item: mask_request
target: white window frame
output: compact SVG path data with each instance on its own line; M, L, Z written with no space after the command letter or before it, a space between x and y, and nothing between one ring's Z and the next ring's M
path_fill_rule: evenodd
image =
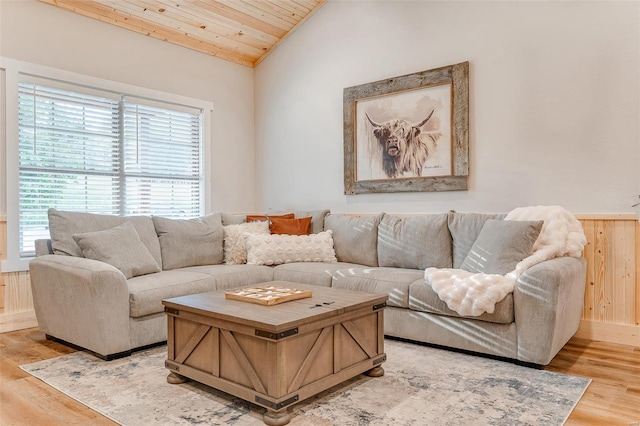
M0 149L4 144L6 199L6 233L7 245L6 260L0 261L0 272L4 273L28 270L28 263L33 258L21 258L19 252L19 150L18 127L18 84L21 75L27 75L54 80L91 89L96 89L153 101L158 101L200 109L203 113L202 124L203 145L202 149L203 185L202 208L204 212L210 212L211 206L211 127L212 113L214 106L213 102L164 92L156 90L85 75L7 58L0 56L0 76L4 75L4 82L0 82L0 87L4 87L4 99L0 99L0 115L4 116L5 134L0 133Z

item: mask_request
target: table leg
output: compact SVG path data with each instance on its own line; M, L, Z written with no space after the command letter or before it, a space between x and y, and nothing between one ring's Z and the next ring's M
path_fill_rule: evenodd
M168 376L167 377L167 382L171 384L178 384L186 382L188 379L185 377L178 374L174 372L170 372Z
M264 423L269 426L281 426L286 425L291 421L291 416L286 409L279 412L269 410L264 414L263 419Z

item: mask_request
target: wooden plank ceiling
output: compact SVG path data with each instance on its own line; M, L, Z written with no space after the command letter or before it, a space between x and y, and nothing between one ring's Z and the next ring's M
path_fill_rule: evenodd
M328 0L65 0L39 0L64 9L146 35L237 63L252 67L258 64L285 39Z

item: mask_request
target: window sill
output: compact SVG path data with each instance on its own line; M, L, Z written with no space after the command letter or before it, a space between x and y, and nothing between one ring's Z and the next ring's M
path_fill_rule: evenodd
M29 263L32 258L24 258L17 260L4 260L0 262L0 272L3 273L18 272L29 271Z

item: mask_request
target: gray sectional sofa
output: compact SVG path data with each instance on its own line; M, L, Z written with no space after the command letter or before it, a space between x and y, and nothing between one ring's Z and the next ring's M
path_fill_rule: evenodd
M273 266L223 263L224 226L243 222L245 217L218 213L193 221L175 221L152 217L120 217L56 211L52 209L49 214L51 239L37 241L37 257L29 263L35 310L39 325L49 338L58 339L89 350L107 359L130 354L132 350L165 341L168 328L161 300L178 296L279 280L386 294L389 298L385 315L385 335L512 359L529 364L546 365L577 330L581 316L585 286L586 260L569 257L556 258L534 265L518 278L514 292L497 304L494 313L473 317L463 317L448 308L424 279L424 268L458 268L464 260L486 221L505 216L454 212L399 217L391 214L368 215L361 217L317 211L296 213L295 217L312 217L311 232L331 230L337 262L296 262ZM92 232L120 228L126 222L133 224L142 243L157 263L157 270L143 270L144 274L125 273L108 263L83 257L80 234L91 240ZM135 257L124 252L122 261Z

